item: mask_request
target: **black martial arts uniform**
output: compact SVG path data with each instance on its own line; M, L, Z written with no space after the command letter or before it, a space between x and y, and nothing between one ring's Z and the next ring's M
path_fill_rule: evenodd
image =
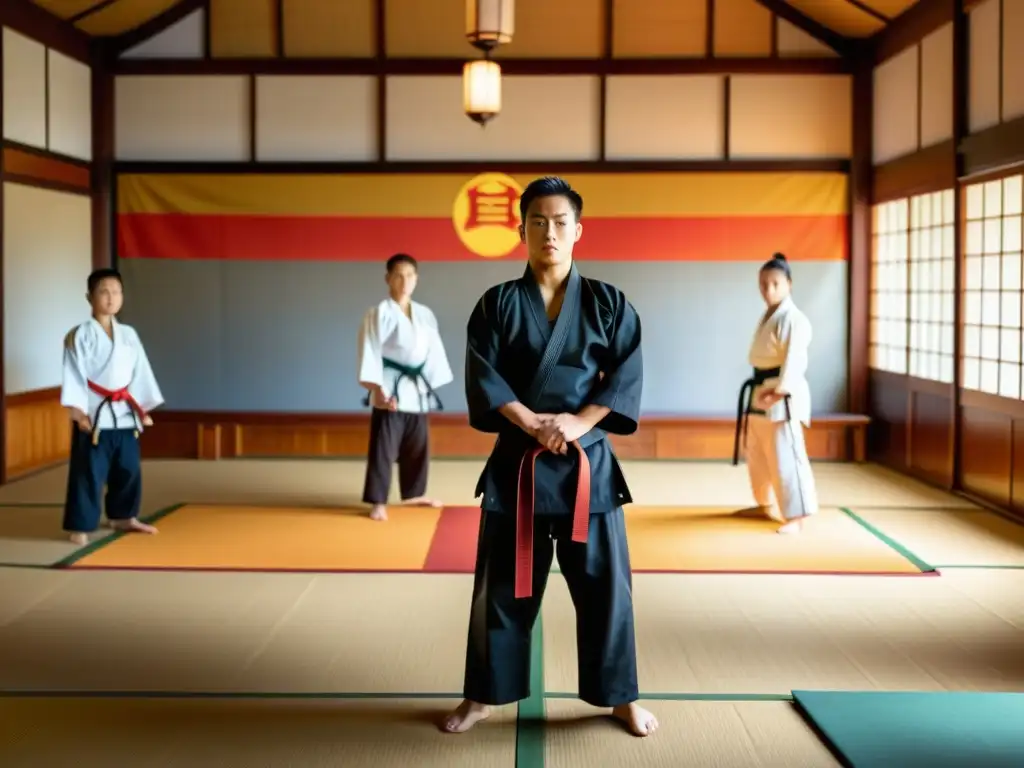
M636 701L638 695L630 566L622 505L633 501L606 434L632 434L638 427L643 374L640 319L621 291L607 284L582 278L573 264L558 319L549 323L539 288L528 267L522 278L490 288L478 303L469 320L466 365L466 389L471 427L499 436L475 491L483 500L466 662L464 697L481 704L500 705L528 697L531 636L555 552L576 609L580 699L596 706L609 707ZM536 413L577 413L588 404L609 407L610 413L563 456L542 450L537 456L532 479L530 469L538 443L500 414L499 407L518 401ZM573 514L578 503L588 530L581 532ZM516 585L517 549L522 557L520 584ZM589 478L589 497L583 488Z

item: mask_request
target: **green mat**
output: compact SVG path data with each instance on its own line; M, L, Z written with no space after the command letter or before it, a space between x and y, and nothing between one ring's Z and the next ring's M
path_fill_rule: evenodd
M847 766L858 768L917 768L996 768L1024 766L1024 693L940 692L857 692L793 691L794 701Z

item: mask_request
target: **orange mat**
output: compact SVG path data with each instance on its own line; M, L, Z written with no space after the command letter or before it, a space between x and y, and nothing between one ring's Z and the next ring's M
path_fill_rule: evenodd
M473 573L480 511L472 507L428 508L390 507L388 523L371 522L363 509L289 508L217 505L185 505L160 519L158 536L125 535L92 545L64 564L74 568L282 571ZM737 516L734 508L627 507L626 516L632 565L635 572L764 573L935 575L930 568L841 509L828 508L809 520L802 535L782 536L775 533L776 522Z
M78 568L111 568L273 571L421 571L441 514L441 509L391 507L387 524L370 520L363 509L296 508L188 504L156 521L158 535L131 534L119 537L70 564Z
M639 507L627 509L627 532L633 569L639 572L698 572L922 575L922 568L838 508L825 508L805 523L804 530L800 535L782 535L775 533L780 524L773 521L737 516L735 508Z

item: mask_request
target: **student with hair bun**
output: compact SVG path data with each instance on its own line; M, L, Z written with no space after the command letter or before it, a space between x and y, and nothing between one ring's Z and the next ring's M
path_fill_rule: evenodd
M748 357L754 373L740 391L733 465L738 463L741 440L745 444L748 472L758 512L780 523L779 533L799 533L805 519L818 511L816 487L805 444L803 430L811 422L811 399L806 374L812 331L808 318L796 305L791 295L792 277L787 258L776 252L759 270L759 288L767 308L755 331Z

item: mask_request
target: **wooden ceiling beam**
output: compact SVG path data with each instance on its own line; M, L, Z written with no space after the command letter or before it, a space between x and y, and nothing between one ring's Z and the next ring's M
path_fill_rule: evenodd
M122 59L112 62L112 72L117 75L404 75L461 75L465 58L392 58L381 61L375 58L290 59L286 58L219 58L170 60ZM851 61L837 57L748 58L741 57L686 58L612 59L603 58L581 59L499 59L504 75L583 75L600 76L633 75L730 74L849 74L854 70Z
M205 8L207 4L206 0L181 0L170 8L136 27L119 35L106 38L108 54L115 57L167 29L196 11Z
M90 62L90 37L68 22L49 12L29 0L0 0L0 25L6 26L66 55L85 63Z
M852 57L859 48L858 41L851 39L840 34L809 17L783 0L757 0L757 2L778 17L787 21L834 50L845 58Z
M846 0L847 3L864 13L883 23L887 24L891 21L890 17L875 9L870 5L862 0Z
M884 28L867 40L873 51L874 64L878 65L909 47L919 42L929 34L947 23L952 23L958 4L962 0L920 0L896 17Z
M72 24L76 24L80 21L102 10L118 1L119 0L99 0L87 8L68 18L67 21Z

